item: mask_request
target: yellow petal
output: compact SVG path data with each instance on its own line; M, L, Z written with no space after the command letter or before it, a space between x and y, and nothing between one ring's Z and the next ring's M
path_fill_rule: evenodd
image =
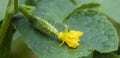
M76 37L82 36L83 34L83 32L72 30L68 33Z
M68 46L72 48L77 48L75 47L79 46L80 37L83 35L83 32L72 30L69 32L61 32L58 34L58 38L63 41L66 42Z
M77 48L79 45L79 43L74 41L69 40L65 42L67 43L67 45L72 48Z

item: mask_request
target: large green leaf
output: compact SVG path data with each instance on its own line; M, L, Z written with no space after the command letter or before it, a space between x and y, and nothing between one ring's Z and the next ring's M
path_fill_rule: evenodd
M70 18L66 23L69 25L69 29L72 29L82 31L84 32L84 34L81 39L80 46L78 48L74 49L69 48L64 44L63 46L59 47L58 47L60 43L57 39L58 38L54 39L56 38L51 38L33 29L34 28L30 26L28 22L23 19L23 18L14 22L17 29L20 33L25 39L26 42L31 49L39 56L43 58L76 58L89 55L92 51L96 50L102 53L105 53L117 50L118 46L118 37L116 31L111 22L109 22L105 16L101 15L95 11L91 10L79 10L81 11L77 12L71 17ZM56 23L51 23L55 26L56 26L59 31L64 31L62 25L58 22ZM16 18L14 19L18 19L20 18ZM53 19L52 22L54 22Z
M36 30L32 28L26 20L23 20L26 18L15 18L17 19L21 19L14 22L17 29L20 33L25 39L25 40L28 45L39 57L46 58L76 58L89 55L92 51L96 50L102 53L105 53L110 52L116 50L117 50L118 46L118 37L115 29L111 23L112 22L109 22L105 16L101 15L98 13L94 11L82 10L72 15L72 17L67 22L68 26L69 24L69 29L73 29L77 30L82 31L84 32L84 36L81 39L80 46L76 49L72 49L68 48L65 44L63 46L59 47L58 47L60 43L57 39L53 38L51 38L38 31L34 31ZM40 2L38 1L36 5L37 8L36 9L34 13L35 15L39 16L43 16L45 18L60 31L64 31L64 29L65 29L61 23L61 19L63 19L67 16L77 7L68 0L50 0L41 0Z
M19 31L22 36L23 37L24 37L26 42L31 49L39 56L43 58L68 58L72 57L73 58L77 58L83 56L85 56L90 55L88 54L92 52L88 50L88 51L83 49L82 51L81 49L81 53L79 49L71 49L69 48L65 45L64 45L61 47L59 47L59 44L62 43L58 41L57 38L55 39L49 37L37 31L30 26L28 22L27 24L27 20L26 22L25 19L21 19L19 20L14 22L18 31ZM15 18L16 20L19 18Z

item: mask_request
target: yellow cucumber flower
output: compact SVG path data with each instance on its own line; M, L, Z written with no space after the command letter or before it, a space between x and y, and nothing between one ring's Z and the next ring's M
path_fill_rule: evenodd
M83 34L83 32L72 30L69 32L61 32L58 34L58 38L63 41L61 45L62 45L65 41L67 45L72 48L77 48L79 45L80 38Z

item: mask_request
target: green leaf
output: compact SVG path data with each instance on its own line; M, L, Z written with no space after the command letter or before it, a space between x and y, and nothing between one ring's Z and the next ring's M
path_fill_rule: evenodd
M100 14L95 11L91 10L79 10L81 11L77 12L71 17L70 18L66 23L69 25L69 30L78 30L84 32L84 34L81 39L80 45L79 47L75 49L71 49L67 47L68 46L64 44L63 46L59 47L58 47L60 43L57 39L51 38L45 35L44 34L34 30L25 19L15 18L16 19L20 19L14 22L16 26L17 29L20 33L25 39L26 42L31 49L39 56L43 58L50 58L48 57L55 58L53 57L58 58L68 58L73 57L71 58L76 58L89 55L89 54L93 52L92 51L96 50L102 53L106 53L111 52L117 50L118 46L118 37L115 29L110 21L108 21L108 19L104 16ZM57 22L52 24L55 26L56 26L59 31L64 31L64 28L60 26L63 26L58 22Z
M10 24L4 38L1 45L0 46L0 58L9 58L10 54L11 44L13 34L15 30L13 26Z
M92 51L96 50L102 53L106 53L117 50L118 46L118 37L115 29L110 21L108 21L106 17L96 12L97 11L80 10L80 12L77 12L70 17L70 20L67 21L68 26L69 24L69 29L73 29L81 31L85 32L84 33L83 37L81 39L80 46L76 49L72 49L68 48L65 44L63 46L59 47L58 47L60 43L57 39L58 38L51 38L40 32L35 30L25 19L26 18L18 17L20 18L15 18L16 22L15 20L14 23L17 29L20 33L25 39L25 40L28 45L39 57L44 58L76 58L84 56L88 56ZM78 6L74 6L69 0L50 0L52 1L46 0L41 0L40 2L38 1L36 5L36 9L34 13L34 14L38 16L42 16L58 29L60 31L64 31L64 29L65 29L61 23L61 20L65 18ZM16 20L17 19L19 20Z
M0 22L2 20L5 14L6 8L7 8L7 4L9 0L0 0Z

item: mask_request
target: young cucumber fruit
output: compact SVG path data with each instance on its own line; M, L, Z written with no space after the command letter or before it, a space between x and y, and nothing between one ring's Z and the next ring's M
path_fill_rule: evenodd
M49 21L47 21L43 18L37 16L33 16L29 21L33 26L35 28L38 30L39 30L46 34L50 36L57 36L58 34L58 30L53 26L49 23L47 22Z
M28 12L29 11L25 8L26 6L25 5L20 7L19 8L19 9L24 15L32 26L36 29L44 33L49 36L52 36L57 37L58 35L58 30L47 21L43 18L36 16L32 15L32 13Z

